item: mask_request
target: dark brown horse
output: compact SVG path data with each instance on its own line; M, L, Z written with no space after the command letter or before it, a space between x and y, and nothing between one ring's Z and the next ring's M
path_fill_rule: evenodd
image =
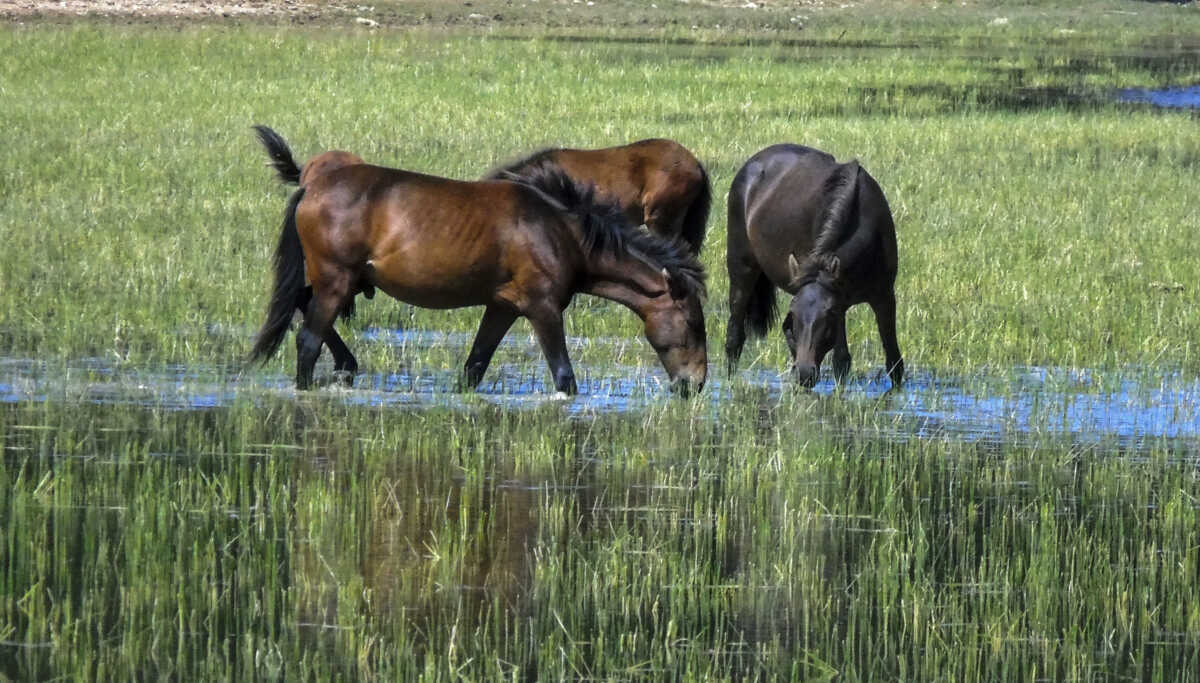
M901 385L905 367L896 339L894 285L897 272L897 250L894 224L888 203L876 181L854 160L841 165L825 152L797 145L783 144L766 148L755 155L735 175L728 197L727 265L730 282L730 314L725 352L731 370L735 367L745 340L747 322L753 335L765 336L776 314L776 286L794 295L782 327L793 359L793 376L806 387L815 384L824 355L832 348L834 376L840 381L850 372L851 358L846 338L845 313L850 306L865 302L873 308L886 357L886 368L894 387Z
M648 139L621 146L599 149L546 149L492 171L484 178L497 179L523 176L541 169L559 169L577 182L594 185L605 199L616 202L634 225L644 224L658 235L685 240L693 255L698 255L704 239L711 200L710 183L705 169L691 152L677 142L663 139Z
M255 341L251 361L268 358L278 348L298 307L305 318L297 337L297 387L308 388L323 344L331 349L337 370L350 382L358 364L332 325L339 314L347 313L357 293L371 294L377 288L402 301L426 308L486 307L464 370L465 385L472 389L481 380L500 341L518 316L529 318L552 371L557 391L573 394L577 389L564 338L562 314L574 295L581 292L617 301L635 311L644 321L646 335L677 389L701 388L707 375L706 338L702 308L704 271L696 259L679 246L631 226L617 207L598 201L590 189L553 170L530 174L523 182L496 181L464 182L366 164L347 152L328 152L313 159L302 173L284 140L266 126L255 127L282 181L303 184L289 199L275 257L274 287L267 318Z

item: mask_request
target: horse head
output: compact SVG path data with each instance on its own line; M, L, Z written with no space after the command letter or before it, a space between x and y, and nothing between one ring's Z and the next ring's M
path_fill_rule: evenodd
M702 289L663 268L664 290L650 298L650 304L642 311L645 324L645 335L670 377L673 390L684 395L701 390L706 381L707 369L706 331L702 303Z
M782 326L793 363L792 374L795 381L806 387L813 387L818 380L821 362L837 341L844 322L845 307L836 287L840 269L840 261L834 254L821 257L809 269L802 268L794 255L789 255L788 264L795 292Z

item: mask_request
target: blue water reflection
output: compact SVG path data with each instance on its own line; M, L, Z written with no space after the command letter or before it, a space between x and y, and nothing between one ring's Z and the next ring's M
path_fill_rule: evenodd
M734 378L712 377L697 405L714 416L732 401L745 400L746 392L785 411L796 397L865 405L871 427L895 439L945 439L976 442L1023 443L1047 436L1066 437L1078 444L1106 444L1139 450L1165 439L1195 441L1200 435L1200 379L1175 373L1158 376L1132 369L1129 378L1098 380L1089 371L1057 368L1012 368L965 377L911 372L902 391L889 393L890 384L882 372L855 377L839 390L827 376L810 392L795 387L784 372L759 368L744 370ZM665 373L658 367L605 365L600 373L581 369L578 396L556 397L541 359L494 365L476 393L456 392L457 372L446 370L359 374L350 390L331 383L314 392L297 394L289 375L262 373L241 374L236 367L165 365L151 368L118 366L100 359L84 359L64 366L28 359L0 359L0 403L50 402L145 406L163 410L206 410L235 404L299 399L341 402L348 405L413 409L445 408L470 411L489 404L520 411L554 404L569 417L642 411L672 401Z
M1173 87L1158 89L1123 89L1118 92L1118 100L1123 102L1140 103L1148 103L1159 107L1170 108L1200 108L1200 85Z

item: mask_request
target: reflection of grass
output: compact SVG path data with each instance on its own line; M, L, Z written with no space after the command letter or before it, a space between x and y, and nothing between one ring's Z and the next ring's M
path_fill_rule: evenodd
M203 413L51 402L0 407L0 674L15 678L318 678L642 678L1047 679L1138 678L1182 680L1197 671L1197 489L1189 443L1150 443L1138 453L1034 430L1019 445L899 438L888 400L789 392L778 400L750 383L733 381L730 402L668 401L632 415L565 418L559 404L512 411L471 400L463 411L350 408L320 392L285 401L268 394ZM1196 135L1192 116L1106 103L1109 88L1198 80L1197 62L1096 53L1098 45L1144 46L1148 36L1196 36L1194 10L1139 3L1106 5L1090 15L1042 2L1004 11L1007 27L988 29L993 10L972 6L945 17L929 7L904 20L864 10L814 19L803 31L814 44L769 44L779 33L683 28L635 34L675 42L577 41L481 35L187 26L172 32L110 24L4 27L0 114L9 132L0 171L0 350L9 355L215 364L241 356L265 304L268 261L285 195L268 173L248 125L275 125L303 156L337 146L390 165L467 178L542 144L605 145L658 134L680 140L709 164L716 198L704 260L711 270L710 350L719 361L728 291L724 268L724 193L739 164L763 145L790 139L861 159L886 190L900 226L900 339L911 366L960 376L1020 364L1102 369L1094 386L1114 386L1132 365L1151 377L1165 367L1194 372ZM434 373L463 363L460 346L401 346L355 338L368 326L473 333L479 311L421 312L379 297L344 327L366 367ZM588 343L574 354L578 372L657 364L630 313L582 298L568 315L569 335L630 339L630 344ZM881 365L869 312L854 311L850 330L858 371ZM782 369L782 343L776 336L748 348L747 362ZM501 349L496 361L545 370L531 343ZM842 30L861 42L938 45L940 50L830 47ZM1139 31L1107 8L1139 11ZM291 373L290 350L270 368ZM1057 33L1069 15L1078 33Z
M532 412L479 407L469 412L352 409L315 398L200 412L47 404L5 408L0 417L5 456L0 579L6 652L0 670L20 680L96 672L123 678L135 673L192 679L317 676L411 678L415 674L552 679L669 674L704 679L752 676L953 679L1005 678L1005 671L1053 671L1056 678L1123 677L1151 670L1150 680L1187 680L1200 639L1189 611L1197 599L1193 463L1163 447L1135 457L1043 438L1021 447L878 438L890 425L874 406L797 394L775 403L749 394L709 415L682 401L639 414L567 421L554 404Z

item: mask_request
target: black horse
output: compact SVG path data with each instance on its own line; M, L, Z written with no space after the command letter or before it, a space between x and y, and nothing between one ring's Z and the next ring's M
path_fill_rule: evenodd
M845 312L850 306L865 302L873 308L886 357L887 371L894 387L901 385L905 367L896 338L894 285L897 272L897 252L894 223L884 194L874 179L854 161L839 165L831 155L803 146L780 143L756 153L738 172L729 191L727 257L731 306L726 345L728 369L734 370L745 341L747 324L752 335L764 336L776 317L776 286L794 295L782 327L793 359L793 376L803 386L815 385L823 357L833 348L833 370L839 382L850 372L851 358L846 339Z

